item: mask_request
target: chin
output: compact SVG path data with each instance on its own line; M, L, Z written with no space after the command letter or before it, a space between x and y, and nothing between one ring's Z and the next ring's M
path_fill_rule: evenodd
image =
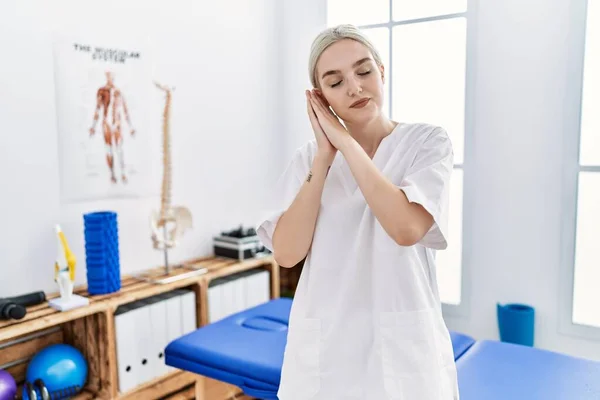
M360 109L349 109L346 116L345 120L352 123L357 124L363 124L375 119L379 117L381 113L379 107L369 107L367 110L366 108Z

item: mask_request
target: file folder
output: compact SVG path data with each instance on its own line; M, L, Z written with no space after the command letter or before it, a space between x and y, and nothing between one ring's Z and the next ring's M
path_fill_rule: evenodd
M245 273L241 273L232 280L232 286L233 292L232 305L233 305L231 314L234 314L242 311L246 309L246 287L245 283L247 274Z
M150 307L143 302L139 302L135 302L132 308L127 314L131 314L134 325L134 328L130 334L134 337L136 348L137 346L136 355L137 370L136 375L136 386L141 385L151 380L155 369L156 359L154 355L151 319Z
M264 303L270 300L270 273L266 270L253 270L250 275L245 278L246 294L246 299L247 309Z
M192 290L182 290L179 296L181 301L182 332L183 335L195 331L197 328L197 316L196 297L196 293Z
M229 276L230 277L224 277L223 280L221 292L221 308L222 318L229 317L232 313L233 306L234 292L233 277Z
M118 387L120 392L123 393L135 387L137 380L137 372L138 368L136 363L137 355L137 346L135 342L135 335L131 333L135 332L135 322L130 311L131 305L125 305L117 308L114 316L115 330L116 348L118 368Z
M257 294L257 305L263 304L269 301L271 296L270 273L266 270L260 270L256 273L257 287L258 285Z
M251 307L251 303L249 300L252 293L251 278L253 274L253 270L241 272L237 277L238 287L239 292L237 293L238 299L236 300L240 303L240 307L237 312L245 310Z
M182 336L183 332L181 321L181 301L176 292L169 292L164 295L165 309L166 313L167 339L168 344ZM168 373L176 370L173 367L167 366Z
M207 296L208 316L209 323L215 322L221 319L223 315L221 311L221 305L222 287L223 279L219 278L210 281L209 283Z
M166 365L165 360L165 349L168 344L184 335L197 330L197 306L196 293L192 290L181 289L143 299L118 307L115 314L116 345L118 369L118 383L119 391L123 393L175 370L174 368Z
M165 349L169 342L168 340L166 302L165 296L154 296L145 300L146 307L149 307L150 321L150 329L149 334L151 337L151 345L150 358L152 358L152 366L153 370L151 379L165 375L169 370L165 362Z

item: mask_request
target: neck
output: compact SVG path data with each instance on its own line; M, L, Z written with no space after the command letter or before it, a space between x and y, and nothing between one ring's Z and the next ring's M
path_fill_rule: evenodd
M373 157L381 141L393 131L397 124L397 122L391 120L381 113L377 118L365 122L357 123L345 122L347 129L350 134L361 146L370 157Z

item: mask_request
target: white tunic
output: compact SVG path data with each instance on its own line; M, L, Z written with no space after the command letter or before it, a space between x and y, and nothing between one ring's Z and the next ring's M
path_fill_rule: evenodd
M280 400L373 400L394 399L417 400L454 400L459 398L456 371L449 332L443 320L436 278L435 251L447 248L447 228L450 178L453 166L453 151L449 137L443 128L425 124L400 124L380 144L373 158L374 163L392 183L405 192L410 202L420 203L434 218L434 225L418 244L407 247L398 245L384 230L370 209L342 154L338 152L326 179L312 245L305 261L291 310L288 335L278 396ZM307 177L317 150L316 140L312 140L298 149L278 184L268 216L259 222L257 232L264 245L272 250L272 236L278 219L292 202Z

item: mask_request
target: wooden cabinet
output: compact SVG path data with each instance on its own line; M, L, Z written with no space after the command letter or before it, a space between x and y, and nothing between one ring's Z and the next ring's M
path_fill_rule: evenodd
M188 261L183 265L195 268L201 266L207 269L206 273L166 284L158 285L142 281L132 276L123 276L120 291L111 294L90 296L84 287L76 288L75 293L89 298L90 305L65 312L56 311L45 303L28 308L28 314L22 320L0 321L0 362L13 376L19 385L19 394L24 380L28 361L40 350L51 344L64 343L72 345L81 351L88 363L88 378L84 390L75 399L145 399L195 399L198 391L203 391L205 399L218 400L238 399L241 393L236 387L184 371L174 371L124 393L118 391L118 372L115 336L114 313L119 306L159 294L182 288L194 290L196 295L197 326L201 327L208 323L208 308L207 293L210 280L257 268L267 269L270 274L271 298L278 298L280 294L279 267L272 257L240 261L215 257L208 257ZM189 268L174 268L169 275L174 276L190 272ZM149 272L159 275L164 271L158 268ZM58 296L50 293L48 299Z

